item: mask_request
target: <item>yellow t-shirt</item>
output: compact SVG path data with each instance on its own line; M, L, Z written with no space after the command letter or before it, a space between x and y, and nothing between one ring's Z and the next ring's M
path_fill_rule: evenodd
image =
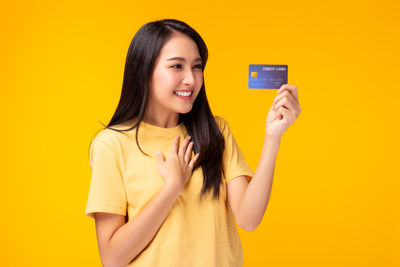
M222 117L214 116L215 120L225 139L225 149L223 155L223 166L226 176L222 177L224 183L220 190L219 200L212 200L212 190L208 192L203 203L199 204L198 199L203 183L203 172L201 167L195 170L153 240L149 244L128 266L151 267L155 266L172 267L186 266L197 267L240 267L243 263L243 253L234 218L226 197L226 183L238 176L245 175L250 180L254 174L246 162L239 147L234 138L227 123ZM85 214L94 219L93 212L106 212L128 216L129 220L133 220L136 216L160 190L164 180L158 173L156 149L161 150L166 158L169 154L174 137L181 134L181 143L188 134L183 123L173 128L164 128L141 122L138 133L140 148L152 157L144 156L135 143L135 133L136 129L122 133L109 129L103 129L97 134L92 142L90 150L90 163L92 174L87 205Z

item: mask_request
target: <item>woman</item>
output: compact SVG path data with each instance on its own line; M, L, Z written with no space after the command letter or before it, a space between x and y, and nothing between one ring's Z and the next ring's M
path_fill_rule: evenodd
M243 262L243 253L235 222L243 229L251 231L259 225L267 206L271 189L275 160L282 134L298 116L300 112L296 87L292 85L284 85L280 88L267 117L265 140L260 162L254 175L244 158L230 130L228 123L221 117L212 115L206 96L203 73L208 57L207 47L198 33L184 22L167 19L148 23L141 27L132 40L127 56L121 97L116 111L109 124L95 136L90 148L90 160L92 175L86 214L95 220L97 238L101 259L104 266L197 266L224 267L241 266Z

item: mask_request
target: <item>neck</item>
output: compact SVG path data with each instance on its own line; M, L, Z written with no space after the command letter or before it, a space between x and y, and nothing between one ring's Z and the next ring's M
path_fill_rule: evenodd
M178 125L179 117L179 113L167 114L151 114L150 112L146 112L142 120L146 123L160 127L165 128L170 128L175 127Z

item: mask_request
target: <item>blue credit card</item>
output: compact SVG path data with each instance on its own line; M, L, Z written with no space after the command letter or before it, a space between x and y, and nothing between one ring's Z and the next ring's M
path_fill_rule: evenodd
M287 84L288 76L288 65L273 65L253 64L249 64L249 78L248 87L251 89L279 89L283 84Z

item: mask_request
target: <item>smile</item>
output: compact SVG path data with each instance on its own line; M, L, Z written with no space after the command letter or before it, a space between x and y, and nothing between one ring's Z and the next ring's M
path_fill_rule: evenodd
M174 94L181 96L188 96L192 95L192 91L188 92L180 92L174 91Z

